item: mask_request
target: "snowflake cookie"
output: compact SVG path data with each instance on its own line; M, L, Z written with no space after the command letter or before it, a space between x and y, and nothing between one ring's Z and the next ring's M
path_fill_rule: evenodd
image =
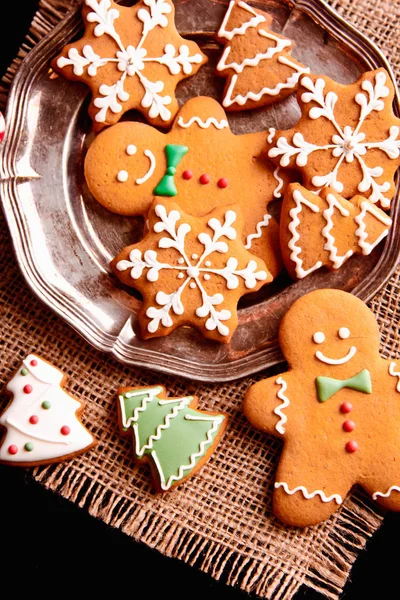
M182 483L202 468L212 455L226 428L228 420L227 414L197 410L197 398L193 396L174 398L168 397L165 388L159 385L149 387L135 388L118 388L118 396L119 422L122 433L133 437L135 462L142 463L146 462L150 464L156 489L160 492L165 492Z
M383 68L365 73L354 84L341 85L325 76L310 75L301 78L298 95L302 116L298 124L289 131L271 131L268 139L269 149L268 156L280 166L298 169L302 173L304 186L316 192L327 185L347 199L360 193L384 209L389 209L391 200L395 192L394 175L400 163L400 120L394 116L392 108L394 89L390 76Z
M174 23L174 6L172 0L142 0L131 7L124 7L110 0L83 0L82 17L85 24L85 33L81 39L66 46L61 53L52 63L53 68L69 79L85 82L93 93L89 109L95 132L117 122L125 112L131 109L137 109L154 125L168 128L179 107L174 94L178 82L195 73L208 59L200 50L197 44L181 37L176 30Z
M330 187L324 188L318 195L297 184L290 184L286 193L282 205L280 224L280 235L282 254L287 271L293 279L301 279L324 266L331 270L339 269L353 254L369 255L372 251L387 235L392 223L388 215L364 197L358 195L347 201Z
M0 417L0 424L6 431L0 447L0 463L24 466L42 465L69 459L89 449L97 442L80 420L80 416L84 409L83 403L73 397L62 388L66 378L61 371L37 355L29 354L24 360L16 373L7 385L6 390L13 397Z
M281 520L290 525L303 527L316 524L329 518L342 504L353 486L359 485L385 509L400 512L400 451L399 436L400 414L400 362L380 357L380 333L375 316L365 303L352 294L336 289L320 289L309 293L296 300L280 322L279 341L289 369L253 385L247 391L244 404L244 413L252 424L263 432L280 438L284 444L276 475L273 497L273 512Z
M223 21L217 33L217 39L225 45L222 55L216 68L216 73L227 78L223 96L223 106L228 110L240 110L257 108L281 100L297 90L299 77L305 73L309 73L309 69L294 59L290 54L293 47L293 42L269 29L273 20L271 16L262 11L254 9L243 1L231 0Z
M283 266L280 254L278 224L269 213L268 204L281 197L290 175L275 165L265 156L265 131L235 136L230 129L225 111L217 101L208 97L198 97L190 100L181 107L169 132L165 134L146 124L135 122L124 122L107 129L96 136L85 157L85 177L91 193L106 208L119 214L146 216L155 196L174 197L184 211L196 216L204 215L220 205L239 204L244 218L243 239L247 249L264 260L272 274L276 276Z
M111 264L112 271L126 285L138 289L143 297L143 305L138 317L143 339L167 335L180 325L191 325L197 328L205 337L225 343L229 342L238 324L237 303L242 295L256 291L263 285L273 280L264 262L247 251L241 241L242 219L238 206L220 207L203 217L193 217L186 214L173 201L156 199L148 214L148 233L141 242L123 249Z

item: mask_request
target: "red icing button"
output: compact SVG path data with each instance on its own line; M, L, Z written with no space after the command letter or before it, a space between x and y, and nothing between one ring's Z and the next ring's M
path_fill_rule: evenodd
M347 452L352 453L356 452L358 449L358 445L356 441L353 440L348 442L347 443L345 447Z
M33 415L29 418L29 422L32 424L37 424L39 420L38 416L34 415Z
M351 412L353 408L351 403L349 402L344 402L340 407L340 411L345 414Z
M24 393L28 394L32 392L33 391L33 387L30 385L28 384L23 387L23 389Z
M210 181L210 176L207 174L202 174L199 179L200 183L204 185L209 183Z
M348 420L346 420L343 424L343 430L347 432L350 432L354 430L356 425L355 425L354 421Z
M62 428L61 426L60 433L65 436L70 434L70 427L66 426L63 426Z
M226 188L228 185L228 179L226 178L220 178L217 183L218 187L221 188Z
M8 449L9 454L14 455L18 453L18 447L15 445L10 445Z
M183 179L188 180L190 180L193 176L193 172L190 170L185 170L182 175Z
M33 359L30 361L30 365L33 367L37 366L37 360Z

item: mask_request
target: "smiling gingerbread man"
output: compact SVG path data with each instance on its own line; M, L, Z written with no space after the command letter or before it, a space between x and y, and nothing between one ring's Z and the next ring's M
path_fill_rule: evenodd
M389 510L400 511L400 362L383 359L379 354L380 335L374 315L363 302L351 294L339 290L323 289L311 292L297 300L285 315L280 325L279 340L284 355L289 365L289 371L254 384L247 392L244 404L244 414L256 428L283 439L284 447L277 471L273 500L273 513L286 524L303 527L316 524L328 518L342 503L353 485L359 484L381 505Z

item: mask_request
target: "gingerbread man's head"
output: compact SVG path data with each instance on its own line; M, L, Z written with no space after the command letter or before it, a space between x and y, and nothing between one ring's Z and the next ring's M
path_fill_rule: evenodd
M336 375L340 377L348 377L365 368L368 362L375 359L379 351L380 334L374 315L362 301L351 294L339 290L323 289L314 291L297 300L282 319L279 333L280 343L283 353L291 368L297 368L311 375Z

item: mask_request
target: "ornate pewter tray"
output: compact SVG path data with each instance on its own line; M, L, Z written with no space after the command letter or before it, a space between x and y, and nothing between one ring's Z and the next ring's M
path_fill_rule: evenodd
M239 325L229 346L205 339L191 327L180 328L167 337L144 341L137 336L136 314L140 306L140 297L123 288L110 272L108 264L121 248L138 239L142 229L141 220L113 215L104 209L92 198L85 185L83 174L83 158L92 137L87 113L88 89L81 84L49 76L49 63L65 44L80 36L82 27L79 6L29 53L14 79L6 115L7 136L2 146L1 195L19 266L32 291L94 346L112 354L122 362L203 381L227 381L259 371L283 360L277 341L277 331L281 317L296 298L315 288L332 287L350 291L366 302L380 289L392 274L400 257L399 214L399 193L392 204L393 227L385 241L368 257L353 256L336 274L321 270L294 284L284 273L256 294L247 295L239 307ZM293 55L317 73L326 74L341 83L349 83L357 79L361 72L383 66L393 76L386 60L377 47L343 20L321 0L269 1L249 2L274 14L273 29L293 39L295 43ZM181 103L196 95L209 95L220 100L224 81L214 75L214 68L222 49L212 38L226 11L227 2L216 3L209 0L177 0L176 5L176 24L182 35L195 39L209 57L209 63L178 87L178 97ZM290 127L297 122L300 113L295 98L291 97L285 101L257 111L229 114L229 121L234 133ZM400 117L400 100L396 95L394 110ZM129 114L128 119L137 119L136 114Z

